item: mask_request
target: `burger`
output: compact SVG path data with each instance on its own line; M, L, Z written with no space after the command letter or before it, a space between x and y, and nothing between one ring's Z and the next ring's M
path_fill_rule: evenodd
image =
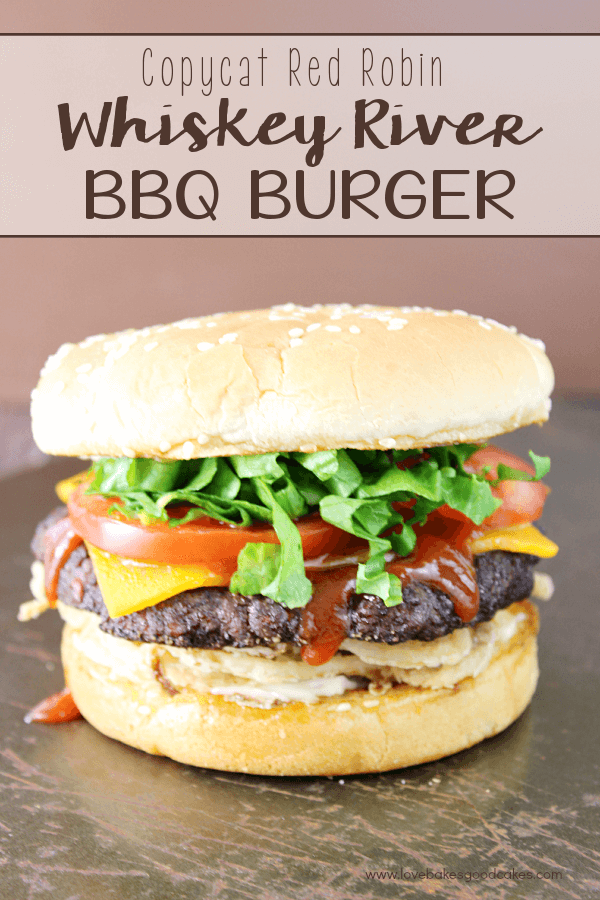
M536 687L538 616L530 595L550 593L549 576L534 575L535 565L558 549L535 525L544 507L549 459L532 451L525 461L488 443L496 435L547 419L554 375L541 343L488 319L458 311L342 304L305 307L289 303L268 309L207 316L65 344L47 361L32 399L33 434L43 452L85 458L86 470L56 487L63 504L39 525L34 539L33 600L21 609L22 620L55 606L64 621L62 653L67 688L32 717L55 721L79 713L102 733L146 752L207 768L270 775L333 775L381 771L431 761L461 750L505 729L527 706Z

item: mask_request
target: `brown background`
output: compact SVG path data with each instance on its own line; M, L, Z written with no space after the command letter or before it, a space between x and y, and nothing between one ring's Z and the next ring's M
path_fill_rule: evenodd
M556 370L559 393L596 393L600 385L600 317L598 313L598 286L600 282L600 242L593 238L400 239L392 238L186 239L4 238L0 243L4 321L0 334L0 401L26 401L45 357L64 341L77 341L91 334L222 310L257 307L291 300L304 304L341 301L458 308L496 318L546 342Z

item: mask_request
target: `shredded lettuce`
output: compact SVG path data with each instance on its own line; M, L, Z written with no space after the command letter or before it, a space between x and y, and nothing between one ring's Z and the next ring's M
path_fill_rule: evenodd
M550 469L550 458L536 455L533 451L529 451L529 455L534 465L535 475L533 476L527 473L499 463L497 470L497 479L491 483L496 484L503 480L538 481L546 475Z
M479 446L462 444L423 450L393 451L328 450L311 453L279 453L172 461L105 457L91 465L92 479L87 492L119 499L111 509L144 522L166 522L174 526L205 516L236 526L245 526L258 521L272 524L280 544L250 543L239 553L238 566L230 584L233 592L265 595L289 608L304 607L310 599L312 587L305 574L300 532L293 521L317 509L324 520L369 543L369 559L358 567L357 592L378 596L390 607L403 601L400 578L385 571L386 554L410 555L416 544L414 524L424 524L429 514L445 503L480 525L502 502L493 496L491 488L501 480L538 480L548 473L551 460L529 451L535 470L534 477L500 463L495 481L486 480L486 475L466 472L464 464ZM396 512L392 503L415 501L409 513ZM177 518L172 507L185 503L186 510Z

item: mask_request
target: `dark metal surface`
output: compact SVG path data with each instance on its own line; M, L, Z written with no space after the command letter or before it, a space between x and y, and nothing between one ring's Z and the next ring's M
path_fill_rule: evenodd
M63 686L58 651L59 621L53 612L27 625L15 622L18 603L28 598L29 542L35 523L53 505L53 483L78 468L71 460L2 481L0 592L0 896L6 899L50 897L59 900L213 898L419 898L435 894L441 898L594 897L600 893L600 808L598 699L600 695L598 587L600 484L600 406L592 403L560 403L545 429L528 428L501 441L521 454L530 448L553 456L552 493L544 519L545 530L562 545L560 559L541 564L555 579L557 590L552 602L543 605L540 645L541 681L530 709L502 735L438 763L382 775L335 779L270 779L199 770L143 754L103 737L83 721L61 726L24 725L23 715L38 699ZM366 871L395 872L396 878L368 879ZM536 877L556 872L553 880Z

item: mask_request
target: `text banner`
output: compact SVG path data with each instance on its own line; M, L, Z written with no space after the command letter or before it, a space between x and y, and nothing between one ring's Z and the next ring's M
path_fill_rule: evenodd
M600 116L600 56L597 36L273 35L31 36L3 36L1 60L3 153L1 231L8 235L590 235L600 233Z

